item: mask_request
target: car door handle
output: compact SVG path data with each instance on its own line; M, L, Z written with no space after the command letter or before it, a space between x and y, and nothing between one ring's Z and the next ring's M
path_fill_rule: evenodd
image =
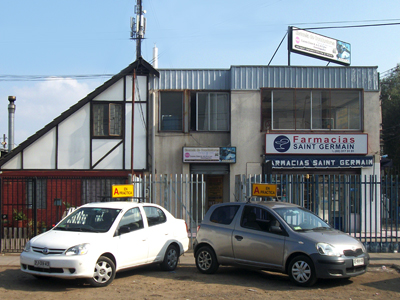
M239 241L240 241L244 238L242 236L236 235L235 234L235 238Z

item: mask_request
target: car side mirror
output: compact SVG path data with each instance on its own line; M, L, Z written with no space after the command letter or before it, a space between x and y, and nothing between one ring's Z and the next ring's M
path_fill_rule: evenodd
M118 231L119 235L123 234L128 233L131 231L129 226L125 225L124 225L120 227Z
M283 232L283 230L279 227L281 226L270 226L269 231L269 232L278 234L282 234Z

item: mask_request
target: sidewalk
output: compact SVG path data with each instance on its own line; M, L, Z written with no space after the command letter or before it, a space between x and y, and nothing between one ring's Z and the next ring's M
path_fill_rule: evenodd
M370 266L383 266L397 268L395 269L400 270L400 253L370 253ZM9 266L18 267L20 262L19 261L19 253L0 253L0 267ZM184 254L180 259L180 264L191 265L195 266L195 260L193 254L194 253L190 250Z

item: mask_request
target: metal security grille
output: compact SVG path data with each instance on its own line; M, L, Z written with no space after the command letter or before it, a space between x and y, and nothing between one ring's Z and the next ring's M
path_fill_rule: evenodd
M195 232L205 213L205 183L203 175L159 175L154 176L133 177L134 199L120 198L111 198L113 184L125 184L129 181L127 177L120 178L112 177L74 178L70 177L60 178L45 177L41 178L36 177L28 178L0 178L0 211L2 218L0 229L0 252L21 252L27 241L34 236L51 228L60 221L70 207L77 207L87 203L96 202L104 202L121 200L156 203L164 207L172 213L175 217L185 219L192 240L195 236Z
M235 185L235 201L246 201L251 200L252 183L272 183L277 184L277 197L273 199L266 199L293 203L309 209L336 229L346 232L363 242L370 252L391 252L399 250L400 242L400 203L399 199L400 193L398 176L384 176L380 178L376 176L346 175L327 175L284 174L264 176L260 175L237 175ZM264 199L257 197L252 199L260 201Z
M1 219L0 234L1 252L20 252L28 239L51 228L60 221L67 210L71 207L76 207L91 202L106 201L110 201L111 189L111 184L121 184L126 183L127 178L105 178L45 177L41 178L37 177L14 177L10 178L2 178L0 186L1 205L0 207Z

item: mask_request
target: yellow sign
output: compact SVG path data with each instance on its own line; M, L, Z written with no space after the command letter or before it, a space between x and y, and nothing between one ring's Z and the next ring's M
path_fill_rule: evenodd
M127 185L112 185L112 198L133 197L134 195L134 193L133 184L129 184Z
M275 184L252 184L252 196L267 197L276 197L277 193L277 185Z

